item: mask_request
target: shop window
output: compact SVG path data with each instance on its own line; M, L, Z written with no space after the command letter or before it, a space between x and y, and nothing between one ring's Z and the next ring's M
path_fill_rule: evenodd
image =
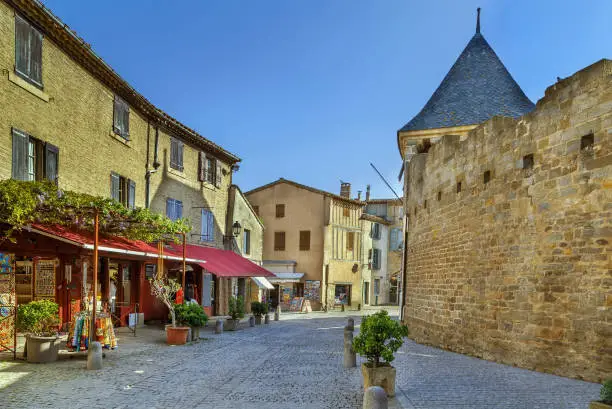
M200 241L206 241L210 242L214 241L215 226L215 222L214 215L211 210L207 209L202 209L201 216L201 232Z
M350 305L351 293L351 285L345 285L335 284L335 304L340 305Z
M183 164L183 160L184 146L183 142L177 139L178 138L171 137L170 150L170 167L177 170L182 172L184 169Z
M58 180L59 152L59 148L39 140L17 129L12 129L12 178L16 180L29 181L40 181L46 179L57 184Z
M167 198L166 215L171 220L175 221L182 218L183 214L183 205L181 201L170 198Z
M310 231L300 231L299 236L299 247L300 251L309 251L310 249Z
M134 181L113 172L111 172L111 198L130 208L135 208L135 203L136 185Z
M244 228L243 233L243 253L247 255L250 254L250 244L251 234L250 230Z
M24 19L16 15L15 18L15 72L21 77L27 81L41 88L42 88L42 49L43 37L41 33Z
M276 207L276 218L281 218L285 217L285 205L283 204L277 204Z
M274 250L277 251L285 251L285 232L275 232L274 235Z
M593 149L594 143L594 136L591 132L591 134L586 135L581 138L581 151Z
M128 104L119 97L115 95L114 101L113 122L113 129L114 133L118 135L127 140L129 140L129 108Z
M353 232L347 232L346 249L348 251L353 251L355 247L355 233Z

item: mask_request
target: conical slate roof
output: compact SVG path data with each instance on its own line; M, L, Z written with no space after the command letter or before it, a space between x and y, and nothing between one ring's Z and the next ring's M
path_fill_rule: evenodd
M480 25L478 20L476 32L437 89L422 110L399 131L409 131L478 124L483 122L496 115L518 117L531 111L535 106L527 97L480 32Z

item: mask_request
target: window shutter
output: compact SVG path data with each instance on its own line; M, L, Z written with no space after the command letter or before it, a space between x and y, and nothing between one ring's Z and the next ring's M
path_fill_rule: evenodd
M120 101L122 102L122 115L123 119L122 123L123 127L122 132L123 130L122 136L128 139L129 135L129 108L128 104L124 101Z
M25 181L28 180L28 150L29 140L28 136L24 133L13 128L12 133L12 175L13 179Z
M120 176L114 173L111 173L111 198L117 201L120 201Z
M178 165L178 169L181 171L185 170L184 169L183 163L184 145L182 141L178 141L178 162L177 160Z
M121 125L122 118L120 114L119 103L118 97L116 96L114 97L113 106L113 131L117 134L121 134Z
M58 183L58 170L59 152L59 148L46 142L45 147L45 175L46 179L56 184Z
M208 213L208 231L209 241L214 241L215 239L215 235L214 216L213 214L210 210Z
M181 201L176 201L175 199L176 209L176 218L179 219L183 217L183 205Z
M128 180L128 207L133 209L134 207L135 209L135 199L136 185L135 181L131 180Z
M200 151L199 153L198 168L198 180L202 182L206 181L206 158L204 152Z
M29 54L29 35L30 27L28 23L18 16L15 16L15 67L16 71L24 75L29 76L29 62L28 58Z
M222 172L221 163L217 158L216 162L215 177L215 186L219 188L220 186L221 188L222 176Z
M35 29L31 27L30 30L30 38L31 44L30 53L30 79L31 79L38 84L42 84L42 43L43 39L42 34Z

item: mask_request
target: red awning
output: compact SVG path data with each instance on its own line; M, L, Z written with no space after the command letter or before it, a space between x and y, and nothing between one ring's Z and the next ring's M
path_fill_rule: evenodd
M157 258L159 253L157 247L142 241L134 240L129 240L123 237L100 235L98 247L99 251L145 257ZM92 232L81 230L77 231L60 225L47 225L33 224L30 230L35 233L43 235L80 247L90 250L93 250L94 237ZM182 252L168 249L166 245L163 252L165 259L182 260ZM199 259L187 259L188 262L204 263L207 261Z
M221 277L274 277L274 274L249 260L232 251L195 245L187 245L186 248L187 257L193 259L201 259L206 260L206 264L200 265L207 271ZM181 251L180 245L174 244L174 250L178 252Z

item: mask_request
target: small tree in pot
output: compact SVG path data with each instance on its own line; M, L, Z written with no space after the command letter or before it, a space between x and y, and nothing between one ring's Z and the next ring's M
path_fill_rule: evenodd
M181 345L186 343L189 327L183 326L177 326L176 312L175 309L174 298L180 286L176 280L162 275L149 280L152 294L165 304L168 309L172 324L166 327L167 343L170 345Z
M49 362L56 361L58 357L59 343L57 333L59 322L59 305L49 300L39 300L18 306L17 317L17 329L22 332L26 332L26 339L25 354L29 362Z
M359 335L353 340L353 349L360 355L367 358L367 362L362 364L362 372L364 379L364 390L371 386L380 386L384 388L388 396L395 396L395 379L396 369L389 364L394 360L394 353L403 345L404 339L408 334L408 328L400 323L392 319L385 310L383 310L375 314L363 318L361 322L360 331Z
M258 302L252 302L251 305L251 309L252 313L255 318L255 321L256 325L261 325L263 316L268 313L268 305L264 303Z
M605 381L601 388L600 395L600 401L591 401L590 406L589 404L589 409L612 409L612 379L608 379L610 380Z
M177 321L183 325L186 325L190 327L192 336L191 341L195 341L199 339L199 328L207 324L208 317L201 306L193 301L185 304L176 304L174 305Z
M240 297L230 297L228 304L229 314L230 318L226 320L227 331L228 330L232 331L237 329L240 319L245 316L245 307L243 297L239 296Z

